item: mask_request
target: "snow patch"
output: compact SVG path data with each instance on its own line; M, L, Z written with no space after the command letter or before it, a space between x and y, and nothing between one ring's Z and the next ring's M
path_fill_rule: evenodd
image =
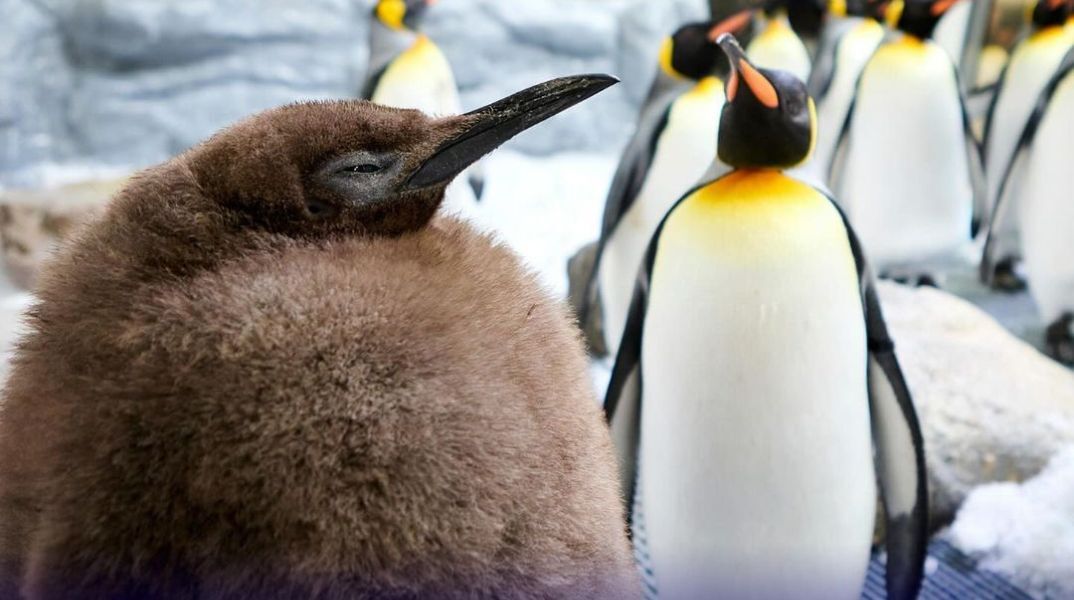
M979 561L982 568L1005 575L1036 598L1074 598L1074 444L1060 451L1038 476L1022 484L998 483L980 486L970 493L947 535L953 545Z

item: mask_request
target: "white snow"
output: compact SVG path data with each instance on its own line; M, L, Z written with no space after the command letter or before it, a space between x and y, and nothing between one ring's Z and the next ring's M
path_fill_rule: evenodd
M1038 476L1024 483L997 483L980 486L969 495L947 535L950 541L962 551L979 560L981 567L1004 575L1036 598L1074 598L1074 444L1057 454Z

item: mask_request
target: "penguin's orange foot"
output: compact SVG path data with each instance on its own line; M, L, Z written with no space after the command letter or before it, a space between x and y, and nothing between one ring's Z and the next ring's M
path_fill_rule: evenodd
M1051 357L1065 365L1074 366L1074 334L1070 328L1074 322L1074 314L1066 313L1046 328L1046 351Z
M992 289L1003 292L1012 293L1021 291L1026 289L1027 285L1025 279L1017 273L1017 261L1012 257L1008 257L998 262L993 269L993 276L991 282Z

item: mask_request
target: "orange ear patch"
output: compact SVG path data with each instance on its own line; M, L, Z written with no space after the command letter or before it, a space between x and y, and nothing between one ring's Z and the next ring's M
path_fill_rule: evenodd
M720 22L709 31L708 39L714 43L723 33L735 33L741 30L749 24L752 18L753 10L744 10L729 17Z
M764 76L751 65L745 61L741 61L738 66L741 72L746 84L757 99L765 106L769 108L776 108L779 104L778 95L774 87Z
M939 0L933 4L930 9L932 16L940 16L955 4L959 0Z

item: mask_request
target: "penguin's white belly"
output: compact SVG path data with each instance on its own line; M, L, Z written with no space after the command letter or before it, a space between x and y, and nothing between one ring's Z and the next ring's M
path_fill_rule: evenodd
M651 238L659 224L673 204L698 183L716 154L719 120L724 98L718 85L712 93L680 98L672 107L665 130L661 134L648 174L638 196L611 234L604 250L598 272L606 343L612 356L616 353L625 324L639 268Z
M857 276L845 229L834 207L811 189L812 200L788 203L763 199L722 205L686 201L670 216L661 237L652 280L642 348L641 492L650 554L660 598L858 599L867 569L876 503L866 376L866 340Z
M1071 177L1070 142L1074 137L1074 74L1068 74L1055 92L1036 135L1026 169L1025 183L1020 204L1025 268L1030 289L1046 322L1051 322L1066 312L1074 312L1074 208L1074 198L1070 186Z
M838 46L832 81L827 93L817 106L818 122L818 134L815 151L810 163L812 173L827 184L829 171L834 151L845 122L861 72L869 58L876 49L884 35L883 28L873 20L863 20L844 35Z
M841 175L838 196L875 267L881 269L955 253L969 238L973 207L973 195L959 93L954 71L945 52L933 44L906 41L882 46L870 60L862 75L849 134L846 162Z
M960 65L964 48L967 41L967 36L972 10L973 2L969 0L960 0L946 12L937 24L932 38L940 45L949 56L954 65Z
M451 67L442 53L430 40L422 37L413 46L390 63L381 77L371 98L373 102L393 107L414 109L436 116L459 114L461 110L457 87Z
M1026 123L1034 108L1041 92L1058 67L1063 57L1074 42L1074 34L1056 26L1052 31L1038 33L1018 47L1011 59L993 114L988 137L986 173L989 196L989 205L994 206L1008 166ZM1011 235L1007 232L1017 229L1018 211L1013 211L1004 218L999 235ZM1015 173L1004 194L1009 197L1018 198L1021 184L1020 174Z

